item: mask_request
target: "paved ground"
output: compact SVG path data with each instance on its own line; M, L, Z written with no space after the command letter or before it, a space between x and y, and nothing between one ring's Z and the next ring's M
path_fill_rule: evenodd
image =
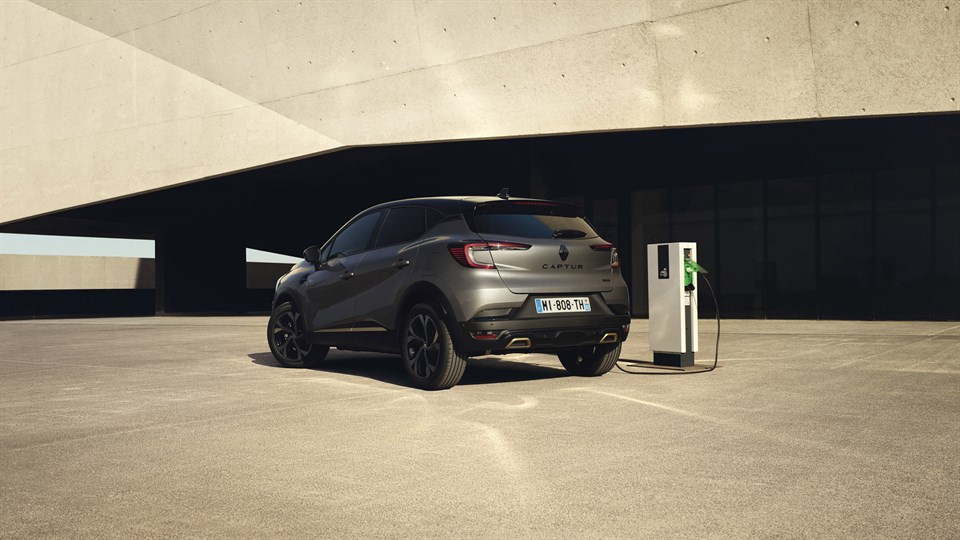
M656 377L632 376L617 372L591 379L568 377L553 357L538 355L473 360L460 386L433 394L407 388L397 357L334 351L323 370L279 369L267 351L263 317L27 321L0 324L0 537L281 536L362 537L726 537L773 536L957 538L960 534L960 327L954 323L725 322L719 369L709 374ZM648 359L644 322L637 321L625 357ZM703 322L701 363L713 354L710 324Z

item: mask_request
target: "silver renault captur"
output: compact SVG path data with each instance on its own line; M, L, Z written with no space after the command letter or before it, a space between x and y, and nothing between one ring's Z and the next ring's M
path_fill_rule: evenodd
M400 200L371 207L351 219L323 245L307 247L303 259L278 281L267 333L271 352L284 367L313 366L324 359L330 348L397 353L414 385L426 389L446 389L460 381L470 356L531 352L556 354L568 372L591 377L608 372L616 363L630 326L629 291L621 275L617 248L600 237L576 205L546 200L511 198L504 193L497 197L443 197Z

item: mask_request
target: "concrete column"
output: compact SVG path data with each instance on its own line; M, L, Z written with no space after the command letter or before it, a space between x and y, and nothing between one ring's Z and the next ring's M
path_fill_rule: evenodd
M168 229L163 231L156 244L156 314L189 313L237 313L245 310L247 301L245 245L226 231L197 228L188 230Z
M155 304L155 315L166 315L165 291L166 293L166 273L164 270L165 253L164 244L164 234L158 234L155 238L155 253L154 264L155 280L154 284Z

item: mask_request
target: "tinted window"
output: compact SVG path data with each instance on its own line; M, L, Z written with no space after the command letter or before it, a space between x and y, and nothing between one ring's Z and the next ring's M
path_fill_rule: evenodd
M618 229L618 213L619 199L610 198L594 200L592 206L593 214L592 212L591 221L603 238L617 245L619 238Z
M893 171L880 171L875 174L875 233L874 274L876 282L876 317L882 319L905 319L914 320L929 317L930 280L917 277L931 275L933 259L932 243L921 239L930 239L933 233L933 223L931 219L931 183L933 179L929 169L901 169Z
M671 241L688 241L697 243L697 262L710 272L718 272L716 253L715 218L716 202L714 185L675 186L670 192L670 200L672 216ZM700 316L712 317L716 314L712 301L703 301L698 308ZM722 295L722 284L714 281L717 294Z
M596 238L597 234L589 224L579 214L575 207L564 205L509 204L480 205L477 209L474 216L478 233L483 234L517 236L529 238Z
M409 242L421 236L425 231L425 222L424 207L402 207L400 208L391 208L388 213L381 228L376 245L378 247L401 243Z
M718 234L719 240L717 255L719 259L716 271L721 288L718 295L726 317L753 318L763 316L764 251L763 202L763 187L760 180L719 184L716 189Z
M341 232L334 241L331 250L331 258L352 255L364 251L369 244L382 212L376 212L360 218L353 223Z
M777 318L817 318L817 263L816 180L812 178L795 178L791 179L775 179L768 182L766 289L767 316Z
M820 229L820 272L819 279L820 317L831 319L870 319L874 317L874 287L873 283L874 265L871 206L872 192L871 178L869 173L838 174L819 177L821 206Z
M632 193L631 198L631 208L632 244L630 252L632 267L632 281L633 285L630 289L633 295L632 309L633 315L648 316L648 292L647 281L646 244L669 242L669 199L666 187Z
M960 304L956 301L960 296L960 166L954 165L938 167L936 171L935 194L935 219L934 238L936 242L933 282L936 287L935 296L935 317L940 320L955 320L960 318Z

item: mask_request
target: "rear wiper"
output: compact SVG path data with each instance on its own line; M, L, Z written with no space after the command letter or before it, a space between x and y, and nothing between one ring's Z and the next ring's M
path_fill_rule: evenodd
M583 231L574 229L558 229L553 231L553 238L581 238L585 237L587 233Z

